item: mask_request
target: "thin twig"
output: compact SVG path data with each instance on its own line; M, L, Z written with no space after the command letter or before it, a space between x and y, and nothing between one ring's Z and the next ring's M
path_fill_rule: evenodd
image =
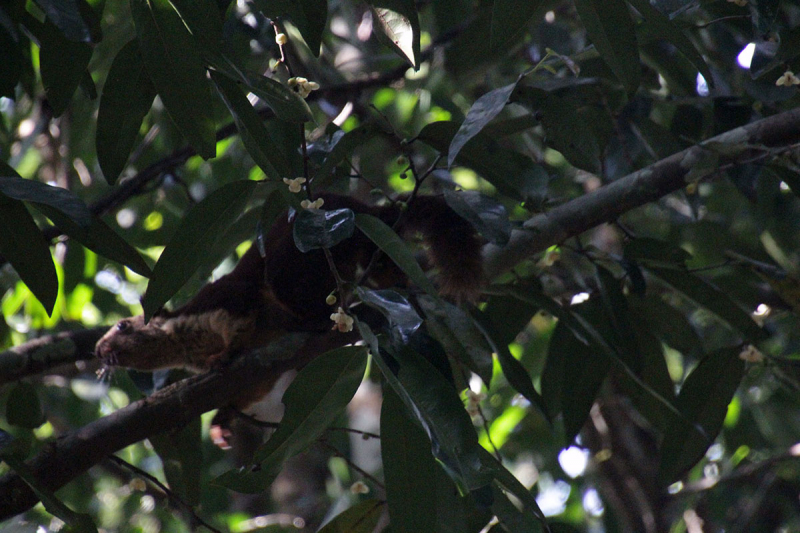
M146 479L165 493L170 500L175 502L186 509L196 523L203 526L209 530L216 533L222 533L220 530L210 525L195 512L193 507L184 501L173 491L162 483L154 476L130 463L112 454L107 457L110 461L129 470L137 475Z

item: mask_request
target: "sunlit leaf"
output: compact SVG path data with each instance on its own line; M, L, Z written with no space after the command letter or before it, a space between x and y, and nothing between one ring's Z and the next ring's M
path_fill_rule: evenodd
M245 206L257 184L253 181L239 180L220 187L189 211L183 219L181 224L164 250L155 266L146 292L141 301L145 315L148 319L169 300L175 292L187 282L205 260L207 254L225 228L243 213Z
M31 291L42 304L48 314L52 314L58 292L58 281L55 268L48 244L25 206L22 202L0 194L0 211L3 215L0 219L0 252L8 261Z
M216 156L215 124L212 117L213 101L197 41L191 34L169 0L131 0L130 4L142 56L148 72L170 116L190 143L204 159Z
M382 32L388 43L402 58L406 59L415 70L419 68L420 52L420 30L418 14L415 3L411 0L367 0L373 9L373 15L376 25Z
M150 109L156 94L156 90L145 69L137 40L131 40L117 54L110 68L103 90L98 113L97 124L96 145L98 161L107 181L112 185L124 168L140 130L142 121Z

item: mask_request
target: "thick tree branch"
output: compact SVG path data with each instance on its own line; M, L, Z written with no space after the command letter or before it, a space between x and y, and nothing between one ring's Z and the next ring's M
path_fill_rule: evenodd
M24 377L38 374L58 366L94 359L94 346L97 341L108 329L107 325L90 329L63 332L34 339L0 353L0 385L9 382L16 381Z
M241 397L243 392L255 390L277 378L284 372L294 368L333 346L340 346L344 340L351 340L336 331L323 334L288 334L265 347L239 357L226 368L184 380L61 437L28 462L27 466L42 486L49 490L56 490L114 452L157 433L180 427L203 413L228 404ZM0 522L29 509L40 500L20 477L13 473L0 478Z
M504 247L489 245L484 249L485 269L490 279L508 270L524 259L606 222L610 222L632 209L657 200L668 194L684 187L690 182L717 174L716 166L703 173L700 168L715 156L720 166L741 163L760 155L770 155L800 141L800 109L794 109L735 129L712 138L702 143L672 155L656 163L528 220L520 230L514 232L508 245Z

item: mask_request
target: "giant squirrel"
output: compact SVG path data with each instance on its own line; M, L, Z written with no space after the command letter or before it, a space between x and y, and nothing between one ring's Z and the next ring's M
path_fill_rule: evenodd
M324 252L318 249L303 254L294 243L292 218L282 215L273 225L263 240L263 254L255 244L244 254L232 272L207 285L187 304L173 311L161 310L147 324L142 316L120 320L96 344L96 354L105 366L150 370L179 367L202 373L225 361L232 352L263 346L288 332L320 332L331 329L331 314L334 309L325 300L336 288L336 281ZM441 196L415 196L406 204L395 203L385 206L369 206L351 198L337 195L323 195L325 209L347 209L376 216L407 239L418 233L422 236L431 266L438 271L437 280L441 294L459 299L473 299L479 290L482 280L481 241L473 227L448 206ZM342 280L354 281L365 270L378 247L357 229L351 237L330 248L330 256ZM384 257L381 266L372 269L364 284L377 289L406 284L407 280L400 269ZM314 346L312 342L299 356L280 365L282 371L299 369L319 352L356 341L354 334L342 334L335 345ZM245 394L237 405L246 405L270 391L277 376L258 391Z

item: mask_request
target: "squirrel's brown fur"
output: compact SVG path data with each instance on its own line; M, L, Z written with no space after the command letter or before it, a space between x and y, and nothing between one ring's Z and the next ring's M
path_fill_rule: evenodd
M198 371L208 370L237 350L262 346L290 331L323 331L331 328L330 314L336 310L325 303L326 297L337 287L323 250L302 253L294 244L292 222L285 215L277 220L264 239L264 258L254 244L232 272L207 285L187 304L173 311L160 311L147 324L141 316L121 320L98 341L95 354L108 366L120 366L143 370L177 367ZM402 237L409 238L418 233L422 235L432 267L438 270L438 281L442 294L462 299L472 299L478 292L482 279L479 239L471 225L449 208L440 196L418 196L412 200L406 212L401 213L400 205L373 207L344 196L324 195L324 209L349 208L356 212L376 216L391 226L400 221L395 228ZM329 250L341 278L353 281L367 266L377 247L357 229L354 234ZM408 283L405 276L385 255L366 283L376 289ZM353 342L353 335L342 335L340 345ZM308 356L298 359L298 368L307 362Z

